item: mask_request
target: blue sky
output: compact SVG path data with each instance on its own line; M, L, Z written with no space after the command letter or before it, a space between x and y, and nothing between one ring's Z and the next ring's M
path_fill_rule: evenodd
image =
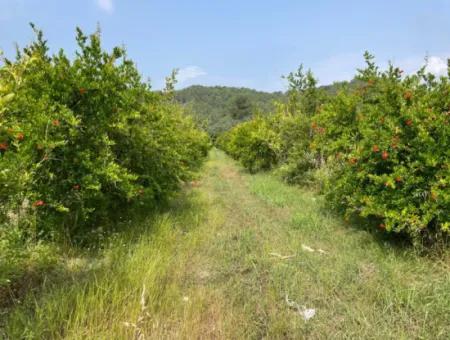
M295 70L300 63L312 69L322 85L337 80L351 79L357 67L362 65L362 54L366 49L375 54L379 63L384 66L389 59L409 72L422 66L425 55L429 56L429 71L444 73L446 56L450 56L450 0L379 0L375 1L321 0L311 1L289 0L166 0L162 1L144 0L131 1L119 0L0 0L0 48L8 56L13 56L15 42L22 46L34 36L27 23L31 21L43 29L52 49L63 48L73 56L75 27L79 26L87 33L93 32L99 22L106 48L123 44L145 78L150 78L154 88L160 88L173 68L180 68L178 88L193 84L243 86L269 91L286 89L281 76Z

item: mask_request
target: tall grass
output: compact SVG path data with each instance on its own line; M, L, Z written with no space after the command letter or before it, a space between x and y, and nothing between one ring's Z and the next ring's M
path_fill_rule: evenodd
M5 333L9 338L50 339L140 339L209 338L237 339L246 338L289 339L310 338L445 339L450 333L450 282L449 253L436 258L421 257L410 248L383 238L374 233L347 224L323 209L323 198L311 192L287 186L269 174L248 175L222 153L214 150L201 180L172 203L169 210L150 220L143 221L132 230L120 234L96 257L74 258L68 263L65 283L50 277L39 294L30 294L21 306L17 306L7 319ZM316 310L316 315L306 322L291 306L295 303Z
M30 294L24 303L13 311L8 320L6 332L11 339L22 338L112 338L130 338L138 334L147 334L147 330L141 329L143 324L147 325L153 323L155 313L172 315L177 313L178 306L184 296L178 287L170 285L171 276L182 270L177 262L177 248L186 241L186 236L200 224L201 205L196 194L179 199L173 204L169 213L164 213L153 219L145 221L139 226L112 239L107 247L95 258L73 258L67 265L64 283L59 279L46 283L38 296Z

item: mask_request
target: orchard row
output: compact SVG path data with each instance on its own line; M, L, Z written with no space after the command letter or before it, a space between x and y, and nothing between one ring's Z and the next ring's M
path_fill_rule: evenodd
M317 182L326 195L328 203L334 208L345 211L347 216L356 215L364 217L382 230L404 234L414 240L440 240L448 235L450 228L450 80L448 75L439 77L426 73L424 68L412 75L404 76L402 70L391 65L384 72L375 65L372 55L365 53L367 67L359 71L354 81L341 86L337 94L328 94L316 85L316 81L310 71L304 73L302 68L287 77L290 85L288 103L279 103L277 112L268 116L258 116L235 127L221 136L218 141L220 146L252 172L274 168L289 182Z
M110 53L102 50L99 32L87 37L78 29L76 38L78 49L74 58L68 58L62 50L55 55L49 55L47 44L39 30L35 30L37 35L36 41L18 52L15 61L5 59L0 69L0 199L2 203L0 210L0 238L5 240L12 229L41 238L55 236L72 237L82 235L96 226L99 221L136 202L145 201L149 209L158 205L179 188L182 182L188 180L206 157L209 147L208 135L197 129L193 121L187 117L173 99L173 78L168 78L167 90L159 92L151 91L149 85L143 82L133 62L128 59L123 48L116 47Z

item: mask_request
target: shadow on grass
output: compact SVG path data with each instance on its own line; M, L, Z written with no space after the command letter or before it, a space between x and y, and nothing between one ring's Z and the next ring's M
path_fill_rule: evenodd
M450 245L450 238L446 235L441 235L434 238L429 237L432 233L418 235L415 240L405 232L388 232L380 228L381 220L374 217L362 217L355 214L346 219L343 212L332 208L323 200L318 209L322 214L331 216L341 223L342 227L356 233L363 232L370 236L373 241L382 249L388 251L393 251L396 256L417 256L435 258L439 258L447 252Z
M299 190L313 192L315 196L319 196L321 203L317 210L324 216L330 215L343 226L342 227L357 233L364 232L382 249L386 251L392 251L398 256L418 256L434 258L440 258L448 253L450 246L450 235L434 231L424 232L413 239L410 235L405 232L387 232L379 227L382 221L374 217L363 218L355 214L346 220L343 212L335 209L326 203L323 195L319 194L320 187L314 181L308 180L302 183L297 182L293 183L283 180L279 174L273 176L283 185L294 186ZM256 174L244 168L238 161L230 159L236 167L238 174L245 176L251 176ZM256 173L272 176L274 170L261 170Z
M16 278L7 286L0 286L0 338L2 338L2 320L6 321L8 314L15 308L32 308L37 304L32 302L38 300L41 294L54 288L69 287L74 284L81 285L89 282L96 278L96 274L106 270L115 264L109 261L102 261L104 251L110 249L119 240L130 248L139 241L142 235L151 233L158 219L169 213L176 221L192 211L199 211L205 207L199 200L197 192L186 186L171 198L161 203L159 208L150 208L145 202L120 211L115 211L112 215L110 220L102 222L98 228L85 234L83 238L70 245L61 245L59 261L53 267L37 270L28 268L23 274ZM188 232L186 224L174 223L174 228L184 228L183 232Z

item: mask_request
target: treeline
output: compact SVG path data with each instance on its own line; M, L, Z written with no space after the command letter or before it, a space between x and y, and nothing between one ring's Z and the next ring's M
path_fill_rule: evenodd
M316 81L311 71L304 72L302 68L286 77L289 81L288 102L279 104L275 112L268 116L256 116L251 120L238 125L220 136L218 143L224 150L253 172L275 168L288 181L294 183L316 183L323 190L331 207L344 212L348 216L361 216L383 231L399 233L416 242L430 242L441 241L448 237L450 225L450 126L450 75L439 77L427 73L423 67L416 74L405 76L402 70L391 65L384 72L377 67L372 56L366 52L366 68L358 71L355 81L340 88L335 95L316 86Z
M127 58L125 49L118 47L109 52L102 50L99 33L87 36L78 29L76 38L78 49L74 57L69 59L63 51L50 56L41 31L35 29L37 40L18 52L15 60L3 59L0 73L0 288L26 267L30 259L44 259L50 251L44 240L71 243L88 239L100 224L104 228L113 223L117 212L143 203L150 210L160 205L186 181L190 179L206 157L210 144L207 134L198 129L193 120L184 114L182 107L174 101L173 86L174 79L169 77L167 88L164 92L152 92L149 85L143 82L133 62Z
M274 101L284 101L286 95L281 92L268 93L245 88L238 88L219 86L210 87L206 86L195 85L175 92L175 96L176 100L192 113L199 122L204 125L209 134L214 137L228 130L235 125L239 123L250 119L255 111L259 112L263 114L268 114L274 110Z
M186 111L190 112L197 122L207 130L210 135L214 138L238 124L244 121L250 120L255 113L265 116L273 112L276 108L276 103L285 103L288 97L285 92L276 92L270 93L246 88L242 88L219 86L208 86L194 85L183 89L175 91L175 99L184 107ZM330 95L334 95L343 87L356 88L359 82L355 79L350 82L336 82L332 84L319 87L322 92Z

